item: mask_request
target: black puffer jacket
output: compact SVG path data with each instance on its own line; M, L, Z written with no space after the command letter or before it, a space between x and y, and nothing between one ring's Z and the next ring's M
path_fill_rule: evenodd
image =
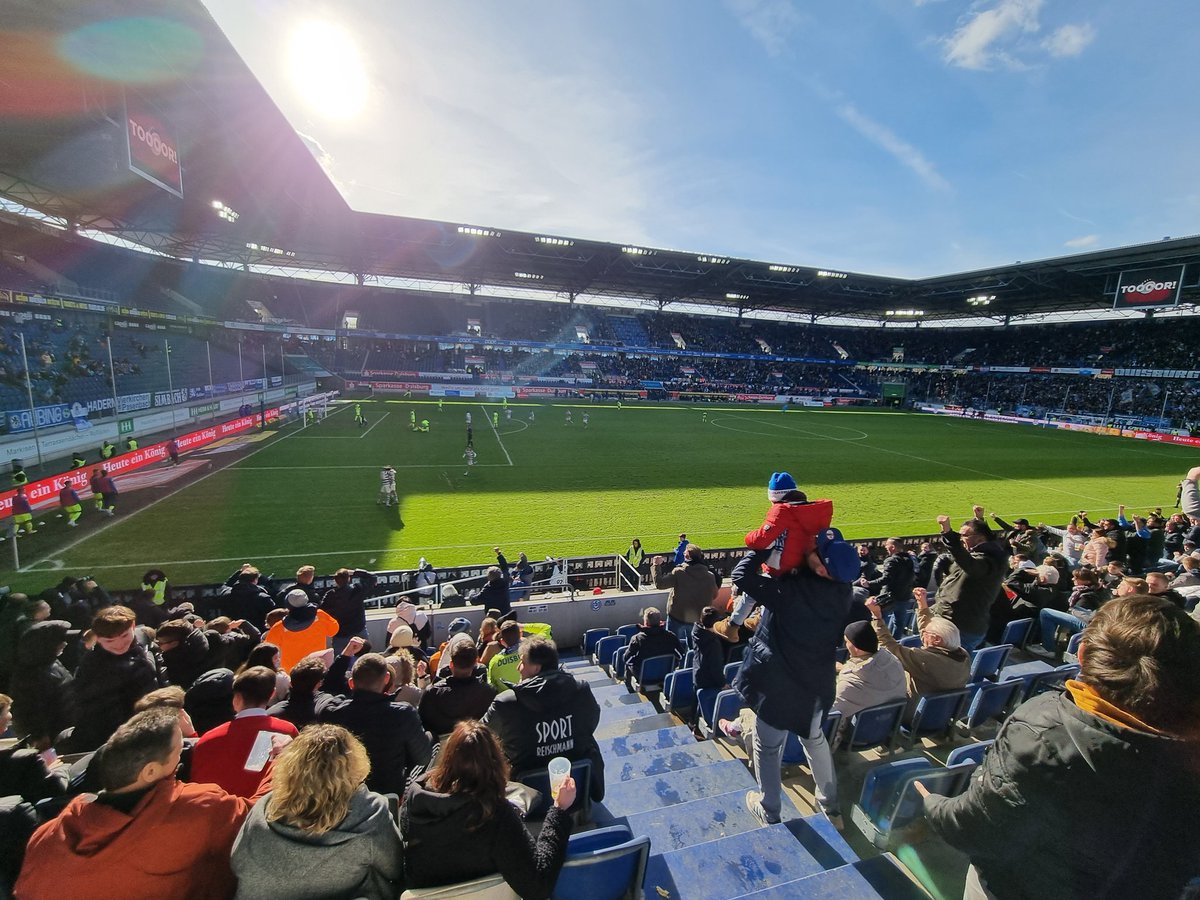
M501 693L482 719L500 739L515 774L545 768L552 757L562 756L572 761L590 759L592 764L590 793L593 801L600 802L604 795L603 760L594 738L594 732L599 722L600 709L588 683L580 681L560 668L538 674Z
M186 691L200 675L212 668L221 667L212 664L210 644L203 631L199 629L191 629L180 643L170 649L160 652L166 668L169 682L182 688Z
M158 654L135 640L125 653L118 655L108 652L98 645L84 655L76 672L73 686L77 708L77 722L71 741L71 752L83 752L98 748L132 715L135 702L149 692L167 685L163 664Z
M1175 900L1199 869L1194 837L1200 822L1200 770L1194 745L1160 735L1123 727L1078 708L1069 692L1042 694L1017 709L1001 729L966 793L952 799L932 794L924 803L928 822L945 841L968 855L994 893L1005 900L1054 896L1063 900L1099 900L1125 898Z
M868 582L867 589L872 595L876 596L879 604L886 612L890 612L895 604L902 602L908 602L911 598L916 575L911 556L902 552L889 555L883 564L878 577Z
M543 823L539 837L534 841L515 809L508 802L500 801L492 818L480 824L481 808L474 799L466 795L436 793L426 786L427 774L409 787L400 814L401 836L405 846L404 862L407 885L416 888L458 883L499 872L518 895L527 900L539 900L550 896L565 858L572 822L568 814L552 806Z
M71 674L58 659L58 648L67 641L68 621L48 620L34 624L20 639L16 654L16 667L10 683L10 692L13 698L14 727L18 734L29 737L31 741L52 740L63 730L75 723L76 713Z

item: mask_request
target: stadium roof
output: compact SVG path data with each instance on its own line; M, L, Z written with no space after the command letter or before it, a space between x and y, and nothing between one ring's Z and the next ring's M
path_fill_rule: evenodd
M17 6L6 13L6 54L0 58L0 81L9 99L0 102L0 196L83 229L99 230L176 257L301 270L328 270L459 284L672 303L828 318L912 322L978 318L982 324L1029 315L1112 308L1121 271L1170 265L1188 265L1180 302L1200 300L1200 235L917 280L715 255L510 231L487 224L438 222L353 211L198 0L98 0L86 4L54 0ZM180 150L183 198L130 172L125 124L126 93L161 115Z

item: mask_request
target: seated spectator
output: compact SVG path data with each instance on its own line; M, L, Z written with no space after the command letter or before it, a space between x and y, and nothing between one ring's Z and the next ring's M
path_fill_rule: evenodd
M1066 692L1046 692L1021 705L1005 722L965 793L953 798L929 794L921 786L927 822L945 841L971 858L966 895L1009 897L1053 896L1068 898L1128 897L1175 900L1196 873L1194 830L1185 823L1195 823L1200 802L1200 780L1195 779L1195 743L1200 725L1200 627L1169 600L1131 595L1105 603L1085 629L1079 650L1080 676L1066 683Z
M1061 529L1039 523L1038 528L1041 532L1056 535L1061 539L1061 552L1072 569L1078 568L1087 540L1085 533L1080 529L1077 516L1073 516L1065 529Z
M844 643L849 655L848 661L839 665L833 711L842 713L844 722L857 712L868 707L903 699L906 695L906 679L904 666L889 650L881 648L875 632L870 623L859 621L847 626L844 631Z
M714 607L708 606L702 610L700 620L693 628L693 643L695 650L693 661L695 689L722 689L725 685L724 668L726 656L726 643L713 627L720 622L720 613Z
M395 616L388 622L387 631L390 636L399 626L406 625L410 627L417 639L418 645L424 644L432 638L432 625L425 612L408 600L402 600L395 606Z
M1182 594L1172 588L1169 577L1165 573L1155 572L1146 573L1145 580L1148 589L1147 593L1168 600L1181 608L1186 608L1187 602Z
M261 642L253 647L243 663L235 672L239 673L249 668L259 666L271 669L276 675L275 697L277 701L286 699L290 691L290 680L286 670L282 666L282 652L278 646L269 642Z
M112 606L101 610L93 620L91 631L96 635L97 645L83 655L72 684L78 718L69 743L72 752L84 752L98 748L132 715L134 705L140 697L167 683L161 660L137 639L135 615L125 606Z
M391 685L390 696L393 701L408 703L416 709L419 705L424 691L418 684L418 679L423 684L428 683L424 662L417 663L408 650L402 650L385 658L391 672Z
M482 720L496 733L514 770L519 773L544 768L551 757L562 756L572 761L587 759L591 761L591 800L601 802L605 791L603 760L593 735L599 722L600 710L590 686L560 668L557 650L551 641L536 637L523 640L518 647L520 682L499 694Z
M272 789L253 807L234 843L230 862L238 881L236 897L252 900L291 900L298 897L347 897L391 900L397 896L403 856L399 833L386 799L363 786L371 767L364 745L346 729L333 725L314 725L306 729L281 752L272 769Z
M15 744L0 750L0 797L18 796L31 803L65 793L67 785L66 771L61 764L56 763L54 771L50 770L39 751ZM0 735L5 734L12 722L13 699L0 693Z
M1190 555L1181 558L1179 562L1180 570L1170 581L1170 587L1177 590L1181 588L1200 586L1200 560Z
M457 725L442 750L435 767L408 788L401 808L400 829L405 845L404 868L408 887L423 888L469 881L499 872L514 892L527 900L541 900L550 896L565 858L573 821L566 811L576 799L575 781L569 776L562 784L535 841L527 831L521 817L505 796L509 767L496 736L482 723L467 719Z
M990 644L998 644L1006 627L1010 622L1026 618L1036 618L1042 609L1066 611L1068 599L1056 590L1060 575L1058 569L1050 565L1041 565L1025 571L1019 571L1005 581L1003 586L1004 598L996 600L991 609L987 640Z
M235 673L227 669L215 669L201 675L185 693L185 709L192 720L197 733L202 734L223 723L231 721L235 714L232 701Z
M162 708L139 713L118 728L104 745L102 766L103 791L76 797L59 816L41 826L30 841L14 895L22 900L64 896L119 900L135 897L229 897L236 887L229 860L232 844L253 802L230 794L213 785L178 782L175 777L183 742L176 712Z
M488 670L488 682L497 693L504 691L520 680L519 667L520 663L519 648L521 641L521 633L520 624L513 619L504 623L497 633L500 650L492 656L487 664Z
M866 604L873 617L873 625L880 645L900 661L906 672L908 703L905 713L905 721L909 721L921 695L964 688L970 673L970 655L961 647L958 627L948 619L933 615L929 608L925 590L917 588L913 590L917 601L917 623L923 645L918 648L903 647L896 640L884 621L878 604L871 599Z
M249 798L256 793L264 775L265 762L275 734L293 737L299 732L290 722L267 715L266 710L274 696L275 673L264 667L256 666L239 673L234 680L233 693L234 719L202 734L192 753L191 781L215 784L233 794Z
M16 653L16 666L11 677L10 688L13 700L13 724L15 732L40 752L54 745L59 734L76 720L75 695L72 676L59 659L67 645L69 623L62 620L47 620L33 625L20 637Z
M165 664L168 681L186 690L198 677L210 668L210 645L203 631L184 619L171 619L156 629L155 642Z
M490 685L480 682L475 674L477 653L475 645L467 637L455 642L450 657L450 676L436 682L426 690L420 701L419 712L423 724L427 731L436 736L448 734L458 722L467 719L480 719L487 712L496 694Z
M439 672L442 666L448 664L442 662L442 656L451 640L458 634L465 634L469 637L471 626L469 620L463 617L458 617L449 622L447 638L430 657L429 664L429 672L436 677L440 677Z
M1074 587L1068 599L1068 609L1064 611L1053 609L1042 609L1038 616L1042 645L1045 651L1057 661L1061 656L1058 646L1058 631L1065 631L1069 637L1081 631L1100 608L1112 595L1108 589L1100 585L1100 577L1094 569L1081 567L1072 574ZM1134 586L1130 585L1123 590L1124 594L1136 593ZM1030 647L1034 652L1038 648Z
M498 636L499 624L495 618L488 616L483 619L481 623L477 643L477 647L480 663L485 666L489 664L491 658L503 648Z
M314 654L304 658L292 668L290 675L291 689L285 700L275 702L267 711L269 715L290 722L299 730L316 720L316 709L320 703L327 702L331 695L321 690L324 681L334 666L339 668L331 681L343 680L351 659L344 652L335 658L332 666L327 666L321 654Z
M674 655L677 659L683 656L683 647L678 637L672 632L665 628L663 616L659 610L653 607L647 607L643 612L643 621L637 632L629 641L624 674L626 688L632 691L632 679L638 676L642 662L652 657L663 655Z
M405 655L415 662L425 660L425 656L420 644L411 627L407 625L401 625L390 634L388 648L384 653L385 657L391 657L399 655Z
M275 644L280 649L281 657L280 667L286 671L310 653L326 649L340 628L336 620L309 600L309 594L301 588L295 588L284 595L288 608L286 617L269 628L265 636L265 641Z
M371 772L367 780L368 788L378 793L402 795L409 777L428 765L432 748L416 711L410 704L391 701L387 694L390 686L390 673L385 659L378 653L367 653L358 657L353 665L349 685L352 691L348 697L335 697L318 706L318 722L344 726L361 740L371 761Z

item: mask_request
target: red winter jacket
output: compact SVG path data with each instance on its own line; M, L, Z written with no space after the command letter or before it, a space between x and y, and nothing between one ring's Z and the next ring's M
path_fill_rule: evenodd
M746 534L745 543L748 548L756 550L775 548L767 562L768 571L774 576L805 566L806 555L815 548L815 535L830 526L833 513L833 501L823 499L809 502L773 503L761 528Z

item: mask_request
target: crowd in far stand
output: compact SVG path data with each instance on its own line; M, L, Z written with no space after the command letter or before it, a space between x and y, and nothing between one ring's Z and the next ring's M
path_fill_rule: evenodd
M338 569L328 590L317 591L311 565L273 592L252 564L240 566L208 609L172 601L166 572L151 569L130 606L114 604L96 581L67 579L38 598L8 595L0 607L0 722L18 740L0 753L0 886L22 900L53 897L396 897L404 887L432 887L497 873L522 897L549 897L565 858L578 790L569 777L550 801L515 784L554 756L591 762L590 799L605 797L603 761L595 737L601 711L589 685L563 668L546 625L518 621L525 562L512 569L498 547L482 590L454 603L482 605L487 613L476 634L464 616L449 621L447 640L435 648L428 612L405 599L397 604L384 647L369 646L364 605L375 579L367 570ZM763 826L781 821L783 749L790 732L804 745L820 811L842 828L835 734L822 728L830 709L848 716L883 701L905 701L909 721L921 696L966 685L973 649L998 640L1008 623L1030 618L1043 654L1059 659L1076 633L1079 673L1060 690L1033 698L1011 713L965 794L943 798L920 787L930 828L971 858L966 897L1025 897L1053 888L1061 897L1176 897L1195 871L1192 832L1200 819L1195 747L1200 734L1200 626L1193 611L1200 586L1199 466L1182 482L1180 515L1117 513L1094 522L1084 510L1061 529L1017 518L1010 523L978 506L960 526L939 515L940 539L911 549L892 537L881 560L841 539L833 500L809 499L788 473L774 473L767 486L768 511L733 572L728 603L702 549L682 535L674 556L651 559L651 580L667 593L665 609L645 609L622 676L637 677L640 660L694 646L697 687L722 687L729 645L748 645L734 684L747 708L718 727L746 747L760 788L747 794L746 807ZM920 645L897 640L911 616ZM639 541L625 555L641 562Z

